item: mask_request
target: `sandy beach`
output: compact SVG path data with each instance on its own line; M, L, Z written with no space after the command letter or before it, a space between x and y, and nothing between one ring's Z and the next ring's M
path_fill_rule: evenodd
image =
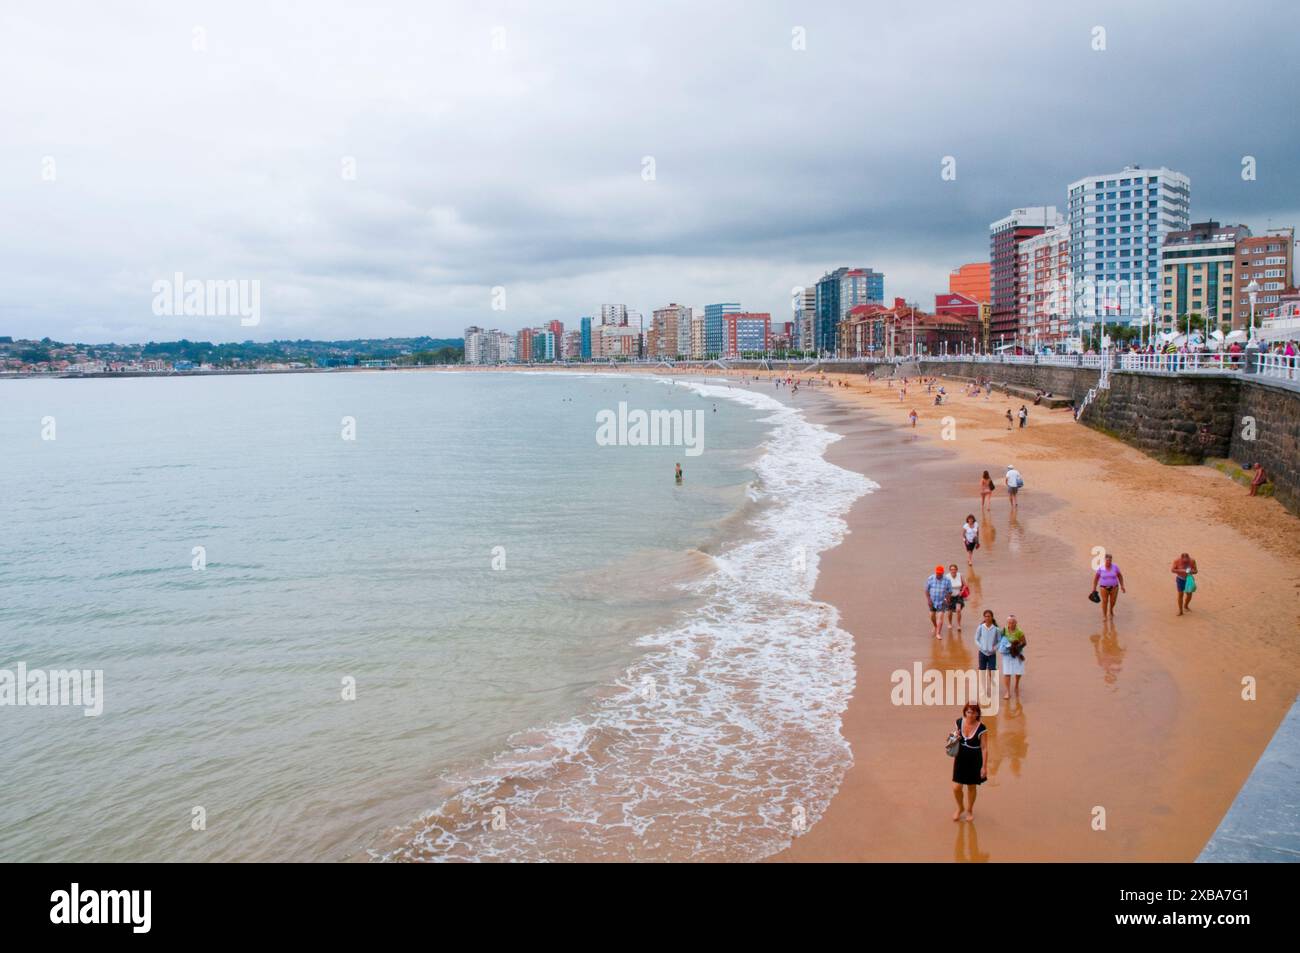
M813 417L845 435L828 453L832 462L864 472L882 486L853 507L848 540L824 558L816 595L837 606L856 647L857 687L843 723L855 760L823 819L775 859L795 861L888 860L1193 861L1206 843L1300 688L1297 600L1300 590L1300 523L1272 499L1247 499L1246 490L1208 467L1169 467L1073 421L1071 411L1030 408L1029 427L1008 432L1003 414L1023 401L964 396L960 383L945 381L951 403L941 408L914 382L904 402L889 384L846 374L850 386L800 391ZM952 822L951 762L942 749L957 709L892 705L890 674L920 662L927 668L974 668L973 632L983 608L993 608L1000 623L1015 612L1030 641L1021 701L986 719L990 732L989 781L981 787L973 822ZM922 580L937 563L959 563L972 589L959 639L934 640L923 605ZM1112 552L1128 583L1113 625L1103 625L1099 607L1088 601L1093 548ZM979 515L978 477L987 468L999 484L972 571L967 572L958 529L967 512ZM1190 613L1178 618L1171 562L1183 550L1198 559L1201 585ZM1018 516L1012 518L1001 477L1011 463L1026 476ZM1243 678L1255 679L1257 700L1243 700ZM914 432L906 416L914 408L920 417ZM940 438L947 416L953 439Z

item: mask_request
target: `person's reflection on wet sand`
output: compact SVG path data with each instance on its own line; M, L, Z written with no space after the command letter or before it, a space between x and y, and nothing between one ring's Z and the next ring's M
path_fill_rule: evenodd
M994 777L1002 766L1004 760L1012 776L1019 777L1023 761L1027 756L1027 726L1023 705L1017 700L1004 700L996 718L996 724L992 726L989 766L990 777Z
M959 825L954 850L954 858L955 862L985 863L989 861L990 855L986 852L981 852L978 842L977 822L973 821Z
M1115 685L1122 666L1125 651L1120 644L1113 620L1105 619L1101 632L1090 636L1097 664L1102 668L1104 681L1107 685Z

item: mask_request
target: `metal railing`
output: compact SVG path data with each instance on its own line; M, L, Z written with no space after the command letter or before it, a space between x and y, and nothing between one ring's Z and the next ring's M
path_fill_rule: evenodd
M1300 356L1291 356L1273 353L1275 354L1260 354L1257 359L1256 369L1255 373L1260 376L1284 380L1300 382Z
M1118 367L1122 370L1173 373L1191 373L1239 371L1244 368L1246 355L1242 353L1221 353L1178 352L1154 354L1128 353L1120 355Z

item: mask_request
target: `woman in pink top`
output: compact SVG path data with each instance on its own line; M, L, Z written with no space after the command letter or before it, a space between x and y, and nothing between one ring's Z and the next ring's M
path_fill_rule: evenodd
M1103 565L1095 571L1092 592L1096 593L1100 587L1100 602L1104 619L1109 618L1113 619L1116 600L1119 592L1126 592L1122 573L1118 566L1114 564L1111 554L1107 553L1104 557Z

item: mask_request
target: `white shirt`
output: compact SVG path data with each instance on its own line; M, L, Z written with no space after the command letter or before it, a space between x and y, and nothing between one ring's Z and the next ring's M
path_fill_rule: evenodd
M973 524L963 523L962 528L965 540L968 542L974 542L978 536L979 528L978 522Z
M1019 484L1023 482L1023 478L1018 470L1012 468L1006 472L1006 484L1008 488L1018 487Z
M954 574L950 572L946 575L952 586L952 594L955 596L960 596L963 585L963 581L960 572Z

